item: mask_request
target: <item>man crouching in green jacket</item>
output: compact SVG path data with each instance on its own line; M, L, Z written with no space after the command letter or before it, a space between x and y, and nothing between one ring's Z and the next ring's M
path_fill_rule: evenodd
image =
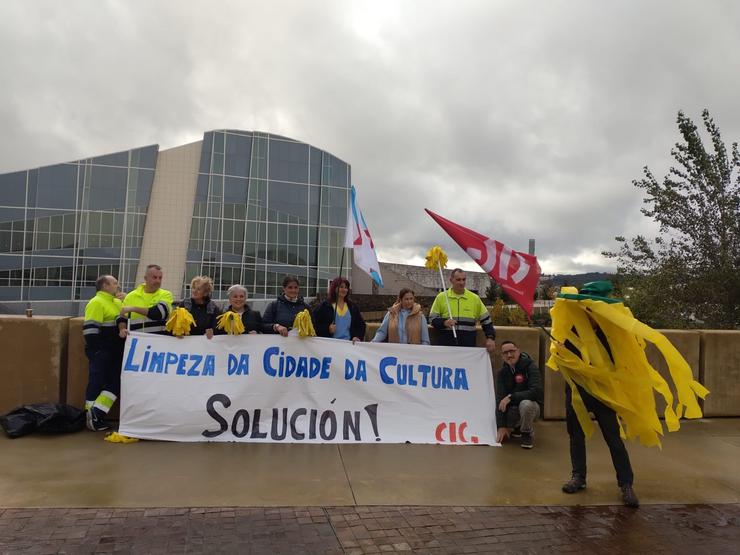
M521 448L532 449L534 432L533 423L540 416L543 393L540 371L536 364L526 353L522 353L513 341L504 341L501 346L504 363L498 374L496 385L496 397L497 441L500 443L510 437L521 437Z

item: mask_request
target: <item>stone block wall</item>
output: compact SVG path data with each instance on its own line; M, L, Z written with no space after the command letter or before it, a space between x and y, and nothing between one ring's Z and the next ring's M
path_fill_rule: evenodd
M0 315L0 384L0 414L4 414L16 407L25 404L63 402L66 396L67 376L67 356L69 333L69 317L45 316L32 317Z
M711 391L704 403L704 415L708 417L731 416L740 416L740 331L713 330L701 332L702 340L702 358L700 368L700 382Z
M0 362L0 415L22 404L46 402L65 402L74 406L83 407L88 367L82 336L82 318L43 316L28 318L21 316L0 315L0 348L4 354ZM696 379L712 392L704 403L704 414L708 417L740 416L740 331L708 330L663 330L664 334L687 360ZM543 330L533 328L499 326L497 330L497 352L491 357L494 375L501 366L500 347L503 340L512 340L535 360L542 371L544 387L544 417L548 419L564 419L564 382L559 374L546 368L550 339ZM649 344L647 351L648 360L663 376L668 378L667 366L657 350ZM367 325L366 340L373 338L379 324L371 323ZM486 341L480 330L477 344L482 347ZM657 399L658 411L663 411L662 399ZM437 332L432 329L430 333L433 343Z
M88 378L88 360L84 352L84 341L82 333L84 318L80 317L70 319L69 326L69 347L67 357L67 393L66 402L72 406L83 408L85 400L85 394Z

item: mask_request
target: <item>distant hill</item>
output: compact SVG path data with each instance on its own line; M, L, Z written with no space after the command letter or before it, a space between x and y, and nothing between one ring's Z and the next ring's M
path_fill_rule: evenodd
M565 285L574 286L579 286L587 282L603 280L614 280L616 274L612 273L598 272L588 272L590 273L576 274L559 274L544 276L542 277L546 279L550 278L555 286L561 286Z

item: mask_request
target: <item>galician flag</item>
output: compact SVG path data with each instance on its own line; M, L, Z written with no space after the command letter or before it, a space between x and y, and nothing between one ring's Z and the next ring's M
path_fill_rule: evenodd
M426 211L485 272L498 283L507 294L520 305L525 312L531 317L536 289L538 285L541 271L536 256L514 250L477 232L446 219L425 208Z
M362 213L357 205L355 188L352 185L348 207L347 223L345 239L345 247L353 249L354 255L354 263L371 277L374 282L378 284L381 288L384 287L380 273L380 269L374 247L374 243Z

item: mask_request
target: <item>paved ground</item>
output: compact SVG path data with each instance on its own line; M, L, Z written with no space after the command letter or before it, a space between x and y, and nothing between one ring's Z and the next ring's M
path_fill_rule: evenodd
M588 444L588 489L574 497L561 493L560 486L570 475L568 439L563 422L538 422L534 450L521 450L517 439L501 447L385 444L331 445L228 443L180 443L149 441L125 445L103 442L103 435L89 432L55 436L32 435L14 440L0 436L0 508L78 508L354 506L503 506L608 505L621 502L607 448L598 431ZM635 472L635 488L643 504L715 504L740 503L740 419L715 419L683 422L679 432L666 435L662 450L629 443L629 450Z
M11 553L359 553L405 552L428 553L546 553L566 551L593 553L740 553L740 419L716 419L682 423L681 432L666 436L662 451L629 444L641 506L637 511L622 507L605 444L598 435L589 442L589 483L586 491L571 496L559 492L569 470L565 425L561 422L540 422L535 450L522 450L516 442L497 447L458 447L427 445L306 445L142 442L126 445L104 443L102 434L83 432L66 436L30 436L13 441L0 436L0 554Z
M582 553L737 553L740 542L740 504L721 505L653 505L634 510L616 506L550 507L386 507L221 508L157 509L0 509L0 552L5 553L272 553L478 553L510 552L525 553L575 552Z

